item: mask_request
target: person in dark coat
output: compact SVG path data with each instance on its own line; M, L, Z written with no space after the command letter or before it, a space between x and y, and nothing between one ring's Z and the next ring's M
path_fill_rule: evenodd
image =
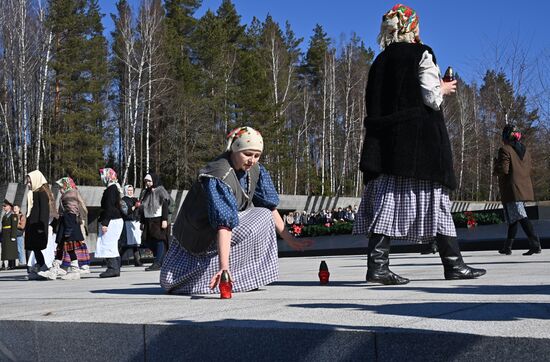
M152 251L154 256L154 260L153 264L145 269L147 271L153 271L160 270L164 257L165 250L168 250L168 240L170 233L168 221L169 217L169 210L170 196L161 183L158 174L151 172L144 177L145 189L141 202L141 207L143 231L142 237L145 243Z
M527 217L524 201L534 201L534 193L531 178L532 161L531 156L526 146L520 141L522 136L520 131L515 125L506 125L503 130L502 135L503 146L498 150L498 156L494 164L494 174L498 177L501 200L503 205L505 218L508 224L508 229L507 238L499 252L501 254L510 255L512 247L518 228L518 224L521 226L528 238L530 247L528 251L523 254L527 256L541 253L541 247L539 238L535 233L532 224Z
M43 279L37 273L40 271L44 271L48 270L42 250L46 249L48 242L49 228L50 218L57 214L53 195L46 179L38 169L29 173L26 178L29 191L27 194L27 221L25 227L25 249L30 252L33 252L37 263L29 269L28 279L32 280Z
M2 218L2 228L1 232L2 250L1 254L2 266L2 270L4 267L4 261L9 261L6 270L15 269L15 261L18 257L17 242L17 234L18 216L13 211L13 204L6 199L3 203L4 216Z
M485 270L472 268L464 263L457 240L455 227L451 216L449 192L456 187L450 143L441 107L443 97L456 91L456 81L442 82L433 49L421 43L419 33L419 18L414 10L398 3L383 16L378 42L383 51L375 59L369 71L366 95L365 137L360 162L360 169L363 173L365 187L359 210L354 225L354 233L369 236L366 281L390 285L408 283L409 280L393 273L389 268L390 239L399 239L421 243L436 241L443 266L445 279L472 279L485 274Z
M105 258L107 265L107 270L99 275L102 278L115 277L120 277L120 257L118 249L118 243L124 224L120 207L122 190L119 184L116 172L110 168L102 168L100 172L101 179L106 187L103 193L101 201L101 213L99 219L100 225L95 257Z
M140 222L140 201L134 195L134 189L133 185L124 185L124 196L121 201L121 210L124 222L124 226L119 243L119 252L121 260L128 249L132 249L134 260L134 266L141 267L142 265L139 249L141 242L141 236L142 234Z
M43 277L50 280L54 280L59 276L64 280L71 280L80 279L80 271L79 262L77 256L77 251L81 250L84 237L82 233L81 227L83 211L86 208L83 201L78 192L75 182L69 177L65 177L55 182L61 185L60 190L62 194L60 202L58 226L56 234L56 242L57 246L54 260L51 268L47 271L37 273ZM65 252L69 255L70 263L66 271L62 266Z

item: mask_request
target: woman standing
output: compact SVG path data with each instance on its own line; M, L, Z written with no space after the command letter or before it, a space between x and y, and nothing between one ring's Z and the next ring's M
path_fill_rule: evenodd
M9 261L6 270L15 269L15 261L18 257L17 242L17 234L18 216L13 211L13 204L6 199L4 199L3 206L4 215L2 218L2 228L1 232L2 238L1 240L2 244L1 256L2 264L2 270L4 267L4 261Z
M45 177L38 169L29 173L26 177L28 189L31 191L27 193L27 222L25 228L25 249L33 253L36 260L36 264L29 268L29 280L43 279L37 273L40 271L44 271L48 270L42 250L46 249L48 245L49 227L50 219L57 215L55 208L55 200Z
M83 212L84 205L79 196L74 182L69 176L56 181L61 186L60 191L62 194L60 202L58 226L56 234L56 242L57 246L53 263L51 268L47 271L37 273L41 276L50 280L54 280L59 276L64 280L71 280L80 279L80 270L76 250L81 249L84 237L81 230L81 219ZM68 254L70 259L70 264L65 272L62 266L64 254Z
M456 237L456 232L450 211L449 191L456 187L450 144L443 116L440 106L444 95L454 93L457 81L442 83L433 50L420 42L418 18L414 10L399 3L384 15L378 40L383 51L378 55L370 68L366 92L366 102L365 137L360 164L364 177L365 188L354 226L354 233L369 235L367 281L384 284L406 284L409 280L389 271L390 239L403 239L425 242L436 239L446 279L466 279L475 278L485 274L485 270L470 268L463 261Z
M165 250L167 250L169 234L168 221L170 196L164 187L160 184L160 178L154 173L149 173L144 177L145 187L145 191L143 195L141 204L142 210L143 237L146 244L152 251L154 256L154 263L145 269L145 271L153 271L160 270L164 257Z
M312 243L308 240L298 240L288 232L281 217L276 209L279 199L270 177L265 168L258 163L263 150L263 139L259 132L250 127L241 127L230 132L225 152L200 170L198 178L187 195L174 224L174 236L161 271L161 285L169 292L185 294L202 294L219 292L218 286L223 272L227 271L233 284L233 292L243 292L252 290L278 280L278 264L276 232L294 249L301 250Z
M534 201L534 195L531 177L531 168L532 163L531 156L526 146L520 142L522 135L519 129L513 125L506 125L502 132L502 136L503 146L499 149L497 158L495 161L494 174L498 176L501 199L503 205L505 218L508 224L508 230L507 239L498 253L508 255L512 254L512 247L517 231L519 223L527 236L529 241L530 249L522 255L528 256L541 253L541 247L539 239L535 233L533 227L526 214L524 201Z
M124 226L120 242L120 248L119 252L122 258L127 249L132 249L134 260L134 266L139 267L143 265L140 259L139 247L141 243L141 237L142 233L139 220L140 218L139 214L140 202L134 195L134 189L133 185L124 185L124 196L122 199L121 209L123 216Z
M103 193L101 201L101 213L99 219L100 225L95 256L99 258L105 258L107 266L107 270L99 275L101 278L120 277L120 258L118 250L118 243L124 224L120 210L121 196L122 191L118 181L116 172L110 168L103 168L98 171L100 171L101 179L106 188Z

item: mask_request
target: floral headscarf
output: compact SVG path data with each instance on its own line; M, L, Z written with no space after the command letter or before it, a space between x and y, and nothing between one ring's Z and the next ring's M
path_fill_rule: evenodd
M419 18L413 9L403 4L397 4L385 14L384 14L379 35L378 36L378 42L382 50L383 49L393 42L407 42L409 43L420 42L419 35Z
M227 136L227 142L226 151L237 152L247 150L256 150L262 152L264 144L263 143L263 139L260 133L256 130L251 127L246 126L233 129Z
M114 183L118 181L117 173L111 168L100 168L99 171L101 178L101 180L105 186L109 186Z
M72 190L76 190L78 188L77 187L74 181L71 177L64 177L56 181L56 182L60 187L61 192L64 193Z
M117 188L120 194L123 195L123 190L119 183L118 182L117 173L111 168L100 168L99 171L101 178L102 183L108 188L112 185L116 185Z
M384 20L392 19L397 16L398 32L402 34L413 32L417 29L418 25L419 19L415 11L411 8L405 5L401 4L397 4L390 10L384 15Z

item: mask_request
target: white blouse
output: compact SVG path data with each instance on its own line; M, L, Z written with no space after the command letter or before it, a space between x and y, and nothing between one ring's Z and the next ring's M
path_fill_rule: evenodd
M441 104L443 100L443 97L441 93L440 78L440 68L434 63L432 55L427 51L425 51L421 59L419 66L419 78L423 100L426 105L435 110L439 110Z

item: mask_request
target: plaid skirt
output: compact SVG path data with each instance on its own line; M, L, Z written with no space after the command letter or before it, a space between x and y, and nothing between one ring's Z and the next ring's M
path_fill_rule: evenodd
M84 241L70 241L58 244L58 248L62 247L63 249L62 267L69 267L71 264L71 260L69 252L74 250L76 254L78 262L80 267L87 265L90 265L90 257L89 252L86 245Z
M382 234L390 237L395 240L417 243L422 242L428 242L434 240L437 234L456 237L456 231L450 211L451 207L448 190L436 182L383 174L377 178L368 182L364 190L354 225L353 233L366 235L375 234Z
M273 218L270 210L263 208L252 208L238 213L239 225L232 232L230 259L230 270L233 281L233 292L246 292L277 281L279 272L277 243ZM161 286L169 292L177 294L202 294L219 293L219 287L212 290L208 287L210 280L219 270L217 243L213 242L206 252L198 255L190 253L180 246L177 240L172 238L161 269L160 280Z

